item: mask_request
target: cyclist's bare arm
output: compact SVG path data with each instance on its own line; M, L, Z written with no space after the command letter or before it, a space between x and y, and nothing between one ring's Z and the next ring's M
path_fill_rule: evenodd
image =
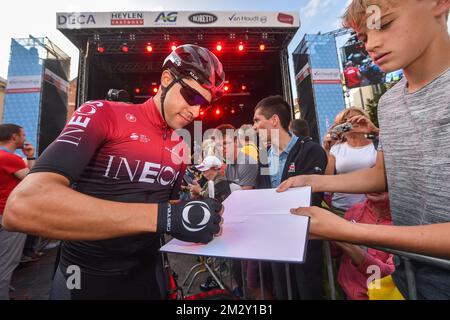
M116 202L98 199L78 192L69 187L69 180L63 176L55 173L42 172L28 175L15 189L11 194L7 202L2 223L8 231L18 231L54 239L69 240L99 240L156 231L157 221L157 204L137 204Z

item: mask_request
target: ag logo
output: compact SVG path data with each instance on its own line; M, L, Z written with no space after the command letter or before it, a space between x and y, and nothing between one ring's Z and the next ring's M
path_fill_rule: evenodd
M177 20L177 12L170 12L166 14L165 12L161 12L156 19L155 22L171 23L175 23Z
M182 223L186 230L193 232L197 232L205 228L207 224L210 219L211 215L209 207L203 202L199 201L193 201L186 205L182 212Z

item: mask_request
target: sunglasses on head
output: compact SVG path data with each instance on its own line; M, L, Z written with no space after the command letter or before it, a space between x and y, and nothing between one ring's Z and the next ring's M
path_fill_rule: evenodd
M180 83L181 87L180 92L186 102L191 106L195 106L199 105L202 109L206 109L210 106L211 102L210 102L203 97L199 92L185 83L182 79L178 79L179 84Z

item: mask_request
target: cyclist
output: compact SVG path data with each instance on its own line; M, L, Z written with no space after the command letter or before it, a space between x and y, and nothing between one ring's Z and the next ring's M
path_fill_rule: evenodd
M220 234L222 205L210 199L187 202L169 202L177 199L187 162L186 145L174 131L191 123L199 114L200 108L208 106L222 95L225 77L221 61L207 49L195 45L188 44L177 47L163 62L160 90L157 95L142 104L134 105L121 102L99 101L87 102L79 107L60 135L41 156L33 169L7 203L3 223L7 229L40 235L48 238L64 240L51 294L51 299L160 299L165 297L165 280L159 250L161 234L166 233L184 241L207 243Z

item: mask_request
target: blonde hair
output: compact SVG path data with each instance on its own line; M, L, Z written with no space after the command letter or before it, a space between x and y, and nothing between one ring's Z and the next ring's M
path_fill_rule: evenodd
M372 5L379 6L382 11L384 11L395 6L400 1L396 0L353 0L346 9L345 13L342 17L342 23L343 27L348 28L355 30L361 30L364 24L372 13L367 13L367 9ZM446 16L446 21L448 21L450 10Z
M360 108L356 107L351 107L343 110L336 116L335 121L335 125L337 125L345 123L348 119L349 114L352 113L356 113L359 115L361 115L367 117L369 120L370 118L370 117L367 112Z
M353 0L347 8L342 18L343 22L342 23L344 28L350 28L354 30L360 30L371 14L366 12L368 8L373 5L380 6L381 10L385 10L394 6L397 1L393 0Z

